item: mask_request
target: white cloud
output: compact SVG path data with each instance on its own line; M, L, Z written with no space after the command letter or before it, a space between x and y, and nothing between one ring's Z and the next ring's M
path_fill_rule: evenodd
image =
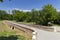
M59 12L60 12L60 10L56 10Z
M26 12L30 12L32 10L26 10L15 8L11 9L14 10L18 10Z

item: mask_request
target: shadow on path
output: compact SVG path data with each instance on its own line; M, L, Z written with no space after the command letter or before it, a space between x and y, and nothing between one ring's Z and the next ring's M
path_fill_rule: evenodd
M14 35L10 36L0 36L0 40L17 40L18 39L17 35Z

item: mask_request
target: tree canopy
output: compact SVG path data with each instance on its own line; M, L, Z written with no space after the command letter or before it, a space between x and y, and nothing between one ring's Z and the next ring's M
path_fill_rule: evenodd
M36 24L43 25L48 25L48 21L49 22L57 24L60 24L60 12L57 12L55 8L50 4L46 4L48 5L44 5L41 10L32 9L31 11L27 12L22 11L18 10L12 10L12 14L10 14L3 10L0 10L0 20L14 20L22 22L32 22Z
M0 2L3 2L5 0L0 0ZM8 0L10 1L12 0Z

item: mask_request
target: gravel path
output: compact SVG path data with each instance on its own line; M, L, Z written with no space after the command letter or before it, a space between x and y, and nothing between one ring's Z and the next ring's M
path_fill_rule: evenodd
M36 31L38 33L36 35L37 39L35 40L60 40L60 33L56 32L52 32L41 30L37 28L31 27L27 25L15 23L10 21L8 21L14 24L20 25L20 26L31 29Z

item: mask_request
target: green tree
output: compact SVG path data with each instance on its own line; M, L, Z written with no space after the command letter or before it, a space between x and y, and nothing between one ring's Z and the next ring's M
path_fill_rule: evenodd
M17 21L23 21L23 17L24 15L23 11L15 10L11 11L13 12L13 19Z
M55 20L56 18L56 9L50 4L43 6L42 11L43 16L42 14L43 19L42 17L43 23L45 25L47 25L49 21L50 22L51 22Z
M32 21L31 16L32 18L31 13L32 12L26 12L25 15L26 19L24 20L27 22L31 22Z
M0 0L0 2L3 2L3 0Z
M3 2L5 0L0 0L0 2ZM12 0L8 0L10 1Z
M34 9L31 10L31 14L32 18L31 16L33 22L37 24L38 19L37 21L38 17L38 11Z
M55 24L60 24L60 12L57 12L57 15L55 20L54 21Z
M12 18L11 14L9 14L5 11L4 10L0 10L0 20L8 20L12 19Z

